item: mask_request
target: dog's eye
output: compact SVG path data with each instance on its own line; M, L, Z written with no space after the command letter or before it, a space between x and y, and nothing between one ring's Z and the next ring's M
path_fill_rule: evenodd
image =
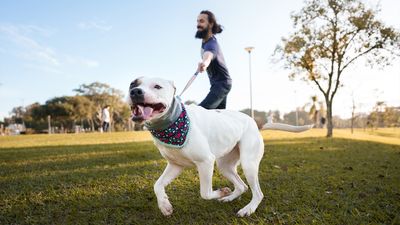
M154 88L157 89L162 89L162 87L158 85L155 85Z

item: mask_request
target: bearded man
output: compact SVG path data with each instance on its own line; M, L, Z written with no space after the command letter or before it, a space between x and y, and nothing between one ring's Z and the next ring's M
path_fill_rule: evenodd
M202 39L201 52L202 61L198 65L197 73L207 71L211 86L209 93L199 105L207 109L226 109L227 96L232 86L232 80L227 69L223 55L215 35L222 32L222 26L217 23L215 15L209 11L205 10L201 11L197 19L197 31L195 37L199 39Z

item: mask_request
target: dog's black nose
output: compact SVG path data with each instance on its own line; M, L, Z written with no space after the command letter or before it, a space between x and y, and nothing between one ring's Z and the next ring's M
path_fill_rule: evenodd
M133 88L130 92L130 96L133 97L137 97L142 96L144 95L144 91L142 89L138 88Z

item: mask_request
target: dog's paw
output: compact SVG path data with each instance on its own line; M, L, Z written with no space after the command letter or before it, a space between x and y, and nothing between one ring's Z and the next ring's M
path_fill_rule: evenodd
M248 216L249 216L253 213L254 213L257 208L257 205L251 204L251 203L249 204L240 210L238 211L237 216L241 217Z
M229 202L234 200L242 195L242 194L248 190L248 188L249 187L245 186L242 188L237 188L230 194L224 197L217 199L221 202Z
M170 216L173 212L173 208L170 202L166 199L164 200L163 200L159 202L158 201L158 206L164 216Z
M232 196L230 195L228 196L226 196L218 199L218 201L223 202L229 202L235 199L230 197Z
M218 201L223 202L230 202L237 198L238 196L239 198L239 195L234 193L233 193L229 195L218 199Z
M221 198L228 196L232 193L231 189L227 187L223 187L225 188L221 188L217 191L219 191L220 197Z

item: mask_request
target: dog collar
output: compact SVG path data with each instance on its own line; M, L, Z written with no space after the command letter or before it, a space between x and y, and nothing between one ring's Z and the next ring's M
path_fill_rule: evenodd
M165 129L159 130L153 129L149 129L152 135L159 143L168 146L166 147L181 148L186 144L187 136L189 131L190 123L186 110L183 104L181 102L182 110L177 119Z

